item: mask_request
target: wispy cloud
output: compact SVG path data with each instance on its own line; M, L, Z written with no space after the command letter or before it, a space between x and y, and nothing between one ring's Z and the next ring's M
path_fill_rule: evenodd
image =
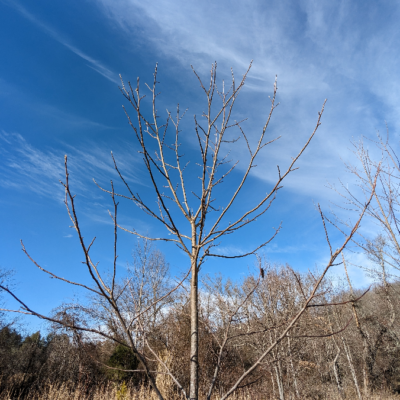
M299 163L300 169L284 185L293 192L312 197L317 201L330 199L332 193L325 188L326 182L334 182L345 173L340 160L352 160L350 138L362 134L374 134L376 129L384 126L384 121L388 119L395 130L400 128L398 116L400 112L400 79L397 73L400 53L394 50L396 41L400 40L400 30L396 21L400 16L400 6L389 4L383 16L380 7L374 3L365 4L342 1L327 3L308 0L296 6L290 1L213 2L209 0L196 3L181 1L158 0L154 2L142 2L138 0L96 0L97 4L112 23L126 33L137 32L138 26L143 33L142 40L148 41L166 57L178 59L186 68L192 63L201 74L206 74L211 61L218 60L220 67L219 78L229 78L229 66L239 73L245 72L250 60L254 58L254 64L248 81L246 99L241 112L255 121L244 126L253 141L262 128L261 116L268 112L267 94L271 92L274 75L278 74L279 100L283 103L276 111L270 130L271 137L283 134L282 140L258 160L258 168L254 170L255 176L271 184L277 177L276 164L284 168L298 152L314 128L323 100L329 98L319 132ZM244 160L246 146L240 146L232 152L232 158ZM379 18L390 18L391 23L383 23Z
M63 195L59 182L63 177L63 168L60 162L62 155L52 150L45 152L34 147L27 142L20 134L1 131L0 136L1 145L0 152L2 159L0 166L1 176L0 181L0 185L7 188L23 188L40 195L51 196L55 196L61 200Z
M243 254L247 253L246 252L242 247L233 245L229 245L223 246L225 245L220 245L214 250L216 251L211 251L211 253L214 253L219 255L231 257ZM252 250L248 250L246 251L250 251Z
M114 72L107 67L100 61L93 58L70 42L67 38L49 25L42 21L31 13L17 1L13 1L3 0L3 2L12 7L24 17L43 31L55 40L67 48L72 52L87 62L89 67L113 83L120 84L117 73Z
M366 270L374 267L371 262L364 253L352 253L346 252L346 264L347 270L352 286L356 288L365 288L377 282ZM336 276L342 276L342 279L345 279L344 270L343 264L333 268L331 273ZM348 285L347 280L344 284Z
M68 144L61 144L57 149L51 148L40 149L32 145L21 134L0 131L0 153L2 160L0 164L0 186L21 190L27 193L36 193L37 195L64 201L64 191L59 181L65 181L65 172L63 160L66 152L69 156L69 171L72 177L74 191L95 201L99 195L92 180L93 177L100 183L107 182L111 179L120 180L114 168L109 152L106 148L94 145L86 146L84 150ZM137 165L136 159L132 157L133 149L128 145L122 145L115 150L116 158L120 167L124 169L126 179L135 184L143 184L139 178L140 170Z

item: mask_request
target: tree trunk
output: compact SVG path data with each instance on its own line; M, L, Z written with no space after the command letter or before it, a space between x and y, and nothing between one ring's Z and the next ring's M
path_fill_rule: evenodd
M300 394L298 388L297 382L296 371L294 367L293 358L292 356L290 339L288 336L288 349L290 361L291 371L292 371L294 388L295 388L296 398L300 398Z
M340 376L338 360L341 352L339 347L337 347L338 351L336 356L333 362L333 369L337 386L339 395L342 400L344 398L342 384Z
M276 397L275 381L272 370L270 370L271 379L272 383L273 397L275 400L277 396Z
M190 400L198 400L198 277L197 262L197 257L192 259L192 271L190 301L191 299L191 340L190 363Z
M279 393L279 399L281 400L285 400L283 384L281 370L280 365L280 361L277 361L274 365L274 367L276 375L277 382ZM279 356L279 354L276 355Z
M362 400L362 397L358 382L356 371L354 365L352 358L351 353L343 336L341 338L346 354L348 360L349 366L353 379L359 400Z

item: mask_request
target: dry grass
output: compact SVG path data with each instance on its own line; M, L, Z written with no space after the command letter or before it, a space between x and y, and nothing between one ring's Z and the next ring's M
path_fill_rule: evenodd
M27 399L32 400L157 400L156 396L147 387L135 388L130 388L125 385L109 384L104 386L100 386L88 393L84 385L63 384L57 385L49 384L41 388L40 393L33 389L26 393L18 396L12 394L13 392L12 387L10 390L0 393L0 400L23 400ZM253 390L245 390L232 396L230 400L279 400L278 397L260 394ZM163 385L162 382L158 382L166 400L183 400L184 398L173 391L171 385ZM381 393L368 396L364 396L364 400L399 400L400 396L382 392ZM325 395L323 400L343 400L331 386L324 391ZM349 392L345 398L352 400L358 398ZM288 393L285 399L294 399L296 398ZM316 397L309 398L303 397L304 400L310 399L311 400L316 399ZM218 395L214 395L213 400L218 400Z

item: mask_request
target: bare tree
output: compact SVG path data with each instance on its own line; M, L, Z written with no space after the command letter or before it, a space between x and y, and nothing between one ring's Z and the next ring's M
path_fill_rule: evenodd
M270 110L254 147L243 128L243 121L236 121L233 116L235 103L248 75L251 65L241 80L237 83L232 71L232 82L229 90L217 86L217 71L215 63L211 69L209 83L205 85L199 75L194 71L206 100L206 108L201 120L194 116L194 136L198 143L198 159L184 161L180 140L182 115L178 105L175 117L168 110L164 123L160 122L157 107L157 66L154 75L153 85L147 86L151 96L151 118L143 107L144 99L140 91L139 78L135 87L121 81L121 91L135 113L136 122L123 107L139 145L142 158L159 207L154 208L132 189L112 154L115 168L127 190L126 194L115 193L113 182L110 189L99 187L111 196L114 210L110 215L114 223L114 260L110 279L103 278L90 254L94 239L89 244L84 241L71 191L66 157L65 162L65 204L83 250L87 270L93 282L91 287L59 277L41 267L28 253L23 245L23 250L37 267L55 278L87 290L110 310L112 324L117 326L118 335L109 328L102 326L95 327L88 322L81 321L76 314L47 317L32 310L7 287L0 286L12 295L23 307L18 312L37 316L60 324L71 329L99 335L131 348L140 361L144 372L159 399L164 398L157 386L155 375L161 371L151 371L151 362L146 352L161 365L163 374L168 374L187 399L197 400L199 396L199 278L200 268L208 257L240 258L252 255L265 246L279 233L279 226L271 236L264 238L245 254L224 255L218 252L218 245L225 236L238 232L264 215L275 200L285 178L295 170L297 162L311 141L320 125L325 103L319 112L315 127L304 145L283 170L277 167L276 180L266 194L257 199L248 195L249 208L241 214L235 216L234 207L243 191L257 158L265 147L279 138L266 139L266 132L276 106L277 84L275 80ZM137 305L137 288L133 289L129 278L122 287L116 282L117 238L118 228L150 241L161 241L173 243L187 255L190 266L186 274L177 286L145 307ZM153 347L140 317L153 313L154 307L180 287L190 275L190 387L188 393ZM367 205L361 208L358 219L336 251L332 249L326 228L324 216L321 212L330 250L330 258L327 265L308 291L302 289L303 301L296 314L291 317L265 350L220 399L226 399L246 382L267 356L285 339L305 312L311 308L325 305L315 303L321 283L338 256L353 237L373 195L376 178L372 184L371 197L366 199ZM124 227L117 222L118 197L131 201L163 227L165 234L155 238ZM240 139L248 150L248 162L225 204L216 204L215 189L227 179L239 162L229 163L228 156L230 147ZM231 339L232 323L247 301L243 301L228 312L230 316L225 325L225 337L220 344L220 354ZM125 293L129 293L140 312L126 313L123 305ZM145 347L141 348L134 341L140 329ZM190 179L194 171L199 174L198 186ZM214 385L212 380L208 396L210 398ZM216 107L215 98L220 99L220 105ZM217 364L215 376L220 372ZM253 289L248 292L248 297L253 293ZM260 280L264 272L260 269ZM171 141L170 126L173 132Z
M3 268L0 267L0 306L1 307L5 307L5 301L3 296L3 292L1 289L2 286L13 287L14 285L12 279L13 274L14 276L14 271ZM6 327L13 325L16 321L14 320L8 320L7 317L3 311L2 313L1 308L0 309L0 330Z
M353 305L353 310L358 331L364 346L364 383L367 390L373 390L375 378L373 371L379 347L383 345L385 336L389 336L400 346L398 335L392 329L396 316L393 297L393 289L390 283L398 280L400 268L400 221L399 217L400 195L400 166L398 157L389 139L388 131L385 137L378 133L376 140L364 138L353 144L356 162L346 165L349 172L356 180L356 185L349 189L347 185L342 185L340 190L334 189L344 198L348 208L359 211L363 208L365 199L372 197L366 212L369 223L373 226L376 233L373 237L366 232L359 231L352 241L356 249L362 251L371 264L359 266L379 285L380 289L377 293L382 297L388 309L388 317L381 321L375 320L379 327L372 328L376 335L368 330L373 327L369 324L364 325L361 320L363 312L362 308L358 310ZM337 216L338 225L344 226L349 225ZM351 293L354 292L346 269L347 277ZM379 170L379 179L375 182L375 176ZM346 263L343 258L345 269Z
M242 126L242 121L232 121L233 108L239 94L244 85L250 66L237 86L232 72L232 84L228 91L218 89L216 81L216 63L211 69L209 86L205 86L199 76L195 73L206 96L207 110L202 116L205 120L204 126L195 116L195 131L199 145L200 184L191 197L185 179L185 170L188 164L183 164L179 140L181 116L178 105L175 118L169 111L165 124L160 124L156 104L157 67L152 87L148 87L152 97L152 120L147 118L141 108L143 98L140 94L139 81L134 89L129 82L127 88L122 81L121 91L135 111L138 124L134 124L126 110L126 114L141 147L141 153L155 191L159 209L154 211L138 195L133 192L114 162L116 167L131 196L118 195L130 199L143 210L161 223L172 237L165 236L157 238L147 237L151 240L161 240L174 243L188 255L190 261L191 281L190 303L191 309L190 399L198 399L198 317L198 276L200 268L207 257L239 258L251 255L271 241L278 231L247 253L228 256L213 251L223 236L231 234L253 222L267 211L274 200L283 180L295 169L294 165L310 142L320 124L325 102L322 108L315 128L304 146L282 174L279 168L276 183L266 195L256 201L246 212L229 221L228 216L233 204L242 190L260 152L263 148L277 139L265 140L266 131L276 104L277 85L275 81L270 111L255 148L251 149L250 143ZM229 134L232 128L236 128L249 151L249 162L230 199L224 206L215 206L213 192L218 185L222 183L235 168L237 161L227 170L222 168L227 162L226 143L235 143L238 139ZM175 132L173 144L167 142L167 128L172 123ZM171 206L175 206L178 213L186 219L187 227L178 227L179 217L172 211ZM214 96L219 96L222 103L216 110L213 102ZM154 155L150 153L151 145L148 140L155 142L156 151ZM140 233L131 230L130 233L143 237ZM168 195L164 191L163 184L168 189Z
M378 234L374 237L370 237L360 232L353 238L353 242L362 249L375 267L369 270L367 266L362 267L371 275L379 281L395 278L400 268L400 222L399 217L400 195L400 166L398 157L389 140L388 131L385 138L378 134L376 140L362 138L353 144L356 163L346 164L348 170L357 180L353 190L342 184L341 192L333 187L353 210L362 210L365 201L373 192L373 200L369 205L366 213L370 222L376 226ZM380 171L379 178L375 189L374 179L378 170ZM340 223L345 224L339 217Z

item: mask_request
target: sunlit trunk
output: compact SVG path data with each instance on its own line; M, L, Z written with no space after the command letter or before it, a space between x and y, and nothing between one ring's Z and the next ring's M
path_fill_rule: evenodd
M199 368L198 357L198 266L197 268L198 251L196 245L196 231L194 225L192 227L192 249L191 272L191 289L190 293L191 321L191 336L190 359L190 400L198 400L198 372Z

